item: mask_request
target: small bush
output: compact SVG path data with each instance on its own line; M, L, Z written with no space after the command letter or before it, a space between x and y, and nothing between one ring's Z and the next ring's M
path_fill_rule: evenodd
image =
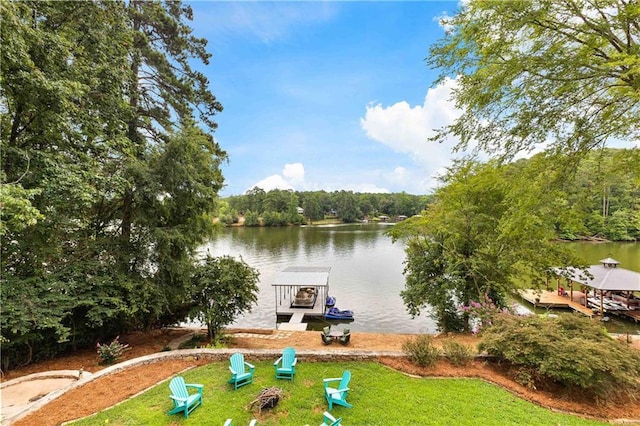
M440 356L440 352L438 348L433 345L433 338L429 335L421 335L416 338L408 341L403 344L403 349L407 354L410 361L416 363L417 365L425 367L432 366L437 362Z
M101 360L101 364L111 364L118 360L126 350L130 349L128 344L123 344L119 342L119 335L109 344L103 344L97 343L97 351L98 355Z
M193 349L199 347L202 343L206 341L207 337L205 334L199 333L195 333L192 337L185 341L181 343L178 347L178 349Z
M443 356L447 359L454 365L459 366L467 365L473 360L474 356L474 351L472 347L452 340L444 341L443 348Z

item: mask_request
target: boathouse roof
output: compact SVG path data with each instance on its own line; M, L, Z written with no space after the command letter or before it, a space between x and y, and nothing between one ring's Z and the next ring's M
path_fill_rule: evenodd
M274 280L272 286L319 286L323 287L328 285L329 275L331 267L313 267L293 266L287 268L279 273Z
M602 264L590 266L587 270L592 277L587 276L581 270L577 270L573 268L564 269L570 274L569 278L573 281L599 290L610 291L640 291L640 273L622 268L618 267L619 262L614 259L609 258L601 260ZM561 268L554 268L555 272L560 272Z

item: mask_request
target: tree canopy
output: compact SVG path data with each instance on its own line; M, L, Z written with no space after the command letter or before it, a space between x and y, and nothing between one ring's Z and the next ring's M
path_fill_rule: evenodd
M144 328L185 318L196 248L214 231L213 216L218 192L224 182L219 165L227 156L212 136L215 114L222 110L203 74L193 69L198 62L207 64L211 56L206 49L206 40L195 37L187 23L193 15L190 7L179 2L151 2L134 0L126 3L107 1L77 2L1 2L2 35L0 96L3 107L0 136L2 161L2 239L11 243L0 246L2 262L2 308L3 367L58 353L69 346L95 344L130 328Z
M462 114L453 124L440 130L436 138L440 140L451 134L459 139L458 148L463 149L475 146L490 153L510 158L519 153L545 148L562 153L583 153L614 140L628 141L631 145L640 135L640 8L635 0L550 0L488 1L474 0L464 4L458 14L446 20L447 35L430 48L427 64L441 69L440 82L445 78L456 78L458 83L452 97Z

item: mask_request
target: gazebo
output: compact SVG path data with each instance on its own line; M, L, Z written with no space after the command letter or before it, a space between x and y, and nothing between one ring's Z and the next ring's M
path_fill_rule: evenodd
M601 317L605 310L612 310L627 309L631 308L631 300L634 292L640 292L640 273L619 267L620 262L610 257L607 258L600 260L600 264L591 266L587 269L588 275L583 273L583 271L572 268L554 268L554 272L566 271L570 274L567 278L571 281L571 286L575 282L594 290L595 295L599 294L599 298L585 298L585 307L588 302L599 307ZM618 303L614 300L605 299L605 292L624 292L626 295L626 307Z

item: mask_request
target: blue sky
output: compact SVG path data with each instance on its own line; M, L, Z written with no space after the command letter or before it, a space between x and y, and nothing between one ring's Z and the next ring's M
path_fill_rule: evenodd
M241 194L257 185L268 191L275 188L305 191L328 190L352 190L358 192L407 192L413 194L428 194L436 185L434 178L451 160L454 141L438 144L426 141L434 129L450 123L458 115L449 98L455 79L437 87L431 87L438 74L424 63L429 46L444 34L437 17L455 14L458 2L192 2L194 35L208 39L208 49L213 55L210 65L202 69L210 80L210 87L225 109L215 117L219 127L214 136L229 155L229 163L222 166L226 184L221 196Z

